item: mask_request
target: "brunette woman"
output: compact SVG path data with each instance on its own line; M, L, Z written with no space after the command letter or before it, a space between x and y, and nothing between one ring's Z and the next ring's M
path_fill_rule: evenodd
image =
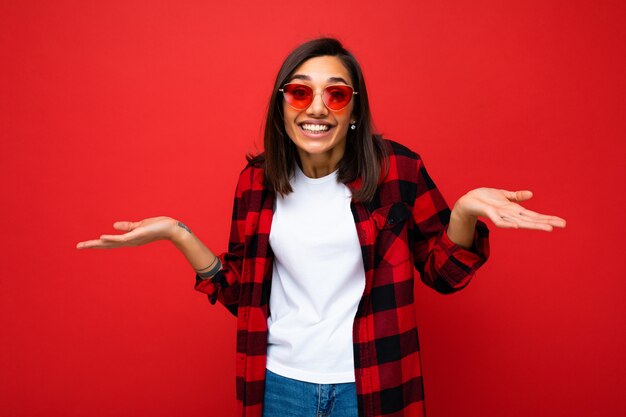
M277 75L265 125L264 153L252 158L242 172L236 190L228 252L215 256L182 221L166 217L116 222L113 227L126 233L78 243L78 248L111 248L142 245L158 240L169 240L183 253L196 273L196 289L207 294L211 303L218 301L237 317L237 393L241 416L415 417L423 415L423 389L413 295L415 269L424 283L444 295L464 288L489 255L488 228L478 217L488 218L496 227L545 230L566 226L563 218L531 212L517 203L530 199L533 193L479 187L462 196L450 209L427 172L418 154L373 132L366 86L358 61L337 40L325 38L303 43L287 57Z

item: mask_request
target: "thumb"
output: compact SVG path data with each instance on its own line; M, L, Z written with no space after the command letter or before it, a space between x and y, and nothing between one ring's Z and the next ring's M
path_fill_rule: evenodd
M506 191L505 189L505 195L508 200L519 202L528 200L532 198L533 194L530 190L512 191Z
M118 221L113 224L113 227L117 230L125 231L129 231L135 228L136 227L136 223L129 221Z

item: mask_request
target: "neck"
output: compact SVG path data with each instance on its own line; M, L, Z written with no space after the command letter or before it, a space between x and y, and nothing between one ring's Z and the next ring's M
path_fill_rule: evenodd
M344 147L335 147L329 151L321 154L310 154L298 149L302 170L305 175L310 178L320 178L330 174L336 170L344 153Z

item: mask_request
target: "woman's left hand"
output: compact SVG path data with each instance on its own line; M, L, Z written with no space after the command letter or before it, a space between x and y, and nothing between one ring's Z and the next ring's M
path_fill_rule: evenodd
M565 220L556 216L538 213L525 208L517 203L529 200L534 195L530 190L514 191L482 187L472 190L460 198L456 203L453 210L463 217L483 216L488 218L498 227L504 228L527 229L550 231L555 227L563 228L566 224Z

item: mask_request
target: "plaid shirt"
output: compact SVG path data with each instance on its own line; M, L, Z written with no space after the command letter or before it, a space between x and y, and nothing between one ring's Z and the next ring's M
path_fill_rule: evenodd
M362 251L365 273L365 288L353 325L353 340L359 417L389 416L400 417L424 416L423 391L414 299L414 266L425 284L444 294L458 291L467 285L475 272L486 260L489 254L488 229L483 222L477 221L472 250L467 250L453 243L445 233L450 216L450 209L428 174L419 156L400 144L387 140L389 172L378 188L374 200L368 203L352 202L351 207ZM261 417L263 405L270 292L273 266L273 254L269 244L275 193L263 186L264 172L261 164L249 165L241 173L236 190L228 252L220 255L224 268L210 280L196 279L196 289L208 295L211 303L219 301L237 317L236 387L241 417ZM358 180L348 185L352 189L360 187Z

